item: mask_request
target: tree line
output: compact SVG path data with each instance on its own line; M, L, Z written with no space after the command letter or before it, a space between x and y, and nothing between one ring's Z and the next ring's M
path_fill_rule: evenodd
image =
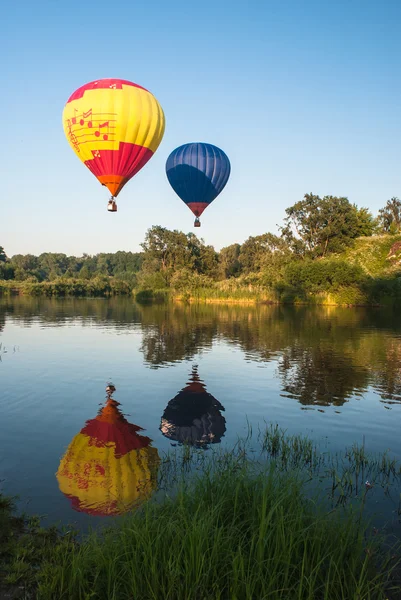
M339 255L352 245L356 238L384 234L395 234L401 231L401 202L397 197L390 198L375 218L367 208L360 208L345 197L328 196L320 197L314 194L305 194L304 198L285 210L286 215L277 235L270 233L249 237L243 244L235 243L223 248L218 252L194 234L153 226L147 231L141 252L100 253L93 256L84 254L81 258L60 253L43 253L39 256L18 254L8 258L5 251L0 245L0 279L36 283L67 279L89 280L111 278L125 282L133 288L152 289L172 288L178 290L208 285L212 282L242 278L248 283L253 279L264 286L271 286L281 280L296 280L300 273L299 264L303 263L302 272L306 272L312 263L317 287L325 269L335 276L336 264L318 261L323 258ZM360 274L349 265L343 264L337 277L356 280Z

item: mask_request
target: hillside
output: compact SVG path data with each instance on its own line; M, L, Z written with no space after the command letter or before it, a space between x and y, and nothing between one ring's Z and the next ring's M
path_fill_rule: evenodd
M389 278L401 276L401 234L392 236L388 235L379 235L368 237L362 237L357 239L354 246L346 250L344 254L340 255L344 260L361 267L366 275L373 278Z

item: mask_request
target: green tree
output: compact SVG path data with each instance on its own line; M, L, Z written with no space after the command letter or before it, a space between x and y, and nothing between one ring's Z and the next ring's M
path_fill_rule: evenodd
M346 197L325 196L321 198L313 194L305 194L304 199L286 209L287 216L284 220L284 225L281 229L282 236L287 242L294 253L303 257L308 256L313 258L325 256L330 253L343 251L345 247L351 244L353 239L361 235L372 235L374 228L374 221L367 209L358 209L356 205L350 203Z
M238 276L241 272L241 264L239 260L240 252L241 248L240 244L236 243L229 246L222 248L219 254L219 273L221 278L225 279Z
M15 269L20 269L27 272L32 272L39 268L39 262L37 257L33 255L29 254L25 255L17 254L12 257L10 261L12 265Z
M357 228L357 237L361 237L364 236L368 237L373 235L378 232L379 226L378 219L374 218L371 212L367 208L364 207L357 209L357 217L358 221Z
M186 269L192 270L199 274L207 274L213 276L217 275L218 260L218 256L213 247L205 245L203 240L196 237L193 233L185 234L176 230L172 231L159 226L154 226L147 231L144 243L141 245L144 251L142 268L143 274L159 273L164 277L165 286L169 286L173 275L177 270Z
M209 245L205 245L203 238L199 238L191 232L187 234L188 245L193 261L193 269L199 274L206 274L212 277L217 276L218 266L218 255L213 246Z
M242 269L244 273L259 272L281 261L283 257L289 255L289 249L286 240L271 233L267 233L262 235L248 238L242 245L240 249L239 260Z
M389 200L388 200L385 207L379 210L379 222L381 226L383 231L392 234L399 232L401 228L401 201L397 197L393 197Z
M0 247L0 262L6 262L7 260L7 256L5 252L3 247L1 245Z
M91 278L91 274L90 271L86 265L85 263L80 270L78 275L80 279L84 279L87 280Z

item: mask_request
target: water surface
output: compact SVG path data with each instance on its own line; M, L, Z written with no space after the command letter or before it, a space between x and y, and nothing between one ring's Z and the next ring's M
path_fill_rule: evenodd
M136 495L149 496L153 490L155 452L176 448L184 438L207 450L212 444L231 445L251 427L263 427L265 422L275 422L292 433L305 433L333 451L363 440L371 452L387 450L401 460L401 314L393 310L356 308L263 306L249 307L213 305L163 305L141 306L128 298L104 299L44 299L0 298L0 376L1 384L0 415L0 475L4 492L21 495L21 505L27 511L47 515L47 521L77 522L79 526L99 523L101 512L87 509L94 496L104 493L99 487L88 493L88 477L96 478L104 468L114 474L124 489L127 504ZM97 471L77 479L76 469L84 470L97 459ZM110 380L117 389L107 401L105 388ZM101 442L109 436L118 453ZM135 481L147 481L141 492Z

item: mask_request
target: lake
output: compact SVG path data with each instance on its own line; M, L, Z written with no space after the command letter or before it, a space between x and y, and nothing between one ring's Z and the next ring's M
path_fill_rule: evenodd
M0 477L3 493L20 495L20 507L28 512L47 515L46 522L76 523L81 528L103 522L101 510L85 510L85 501L79 499L85 484L72 474L81 452L81 467L89 454L111 452L92 440L112 434L122 456L130 456L131 466L123 466L123 459L112 464L122 482L137 475L125 476L124 468L148 473L152 449L173 451L184 438L206 450L213 444L230 447L249 430L273 422L293 433L304 433L334 452L363 439L369 452L389 450L391 455L401 460L401 311L362 308L164 304L143 306L128 298L98 299L50 299L17 297L0 299L0 378L1 382ZM110 381L117 388L109 400L104 389Z

